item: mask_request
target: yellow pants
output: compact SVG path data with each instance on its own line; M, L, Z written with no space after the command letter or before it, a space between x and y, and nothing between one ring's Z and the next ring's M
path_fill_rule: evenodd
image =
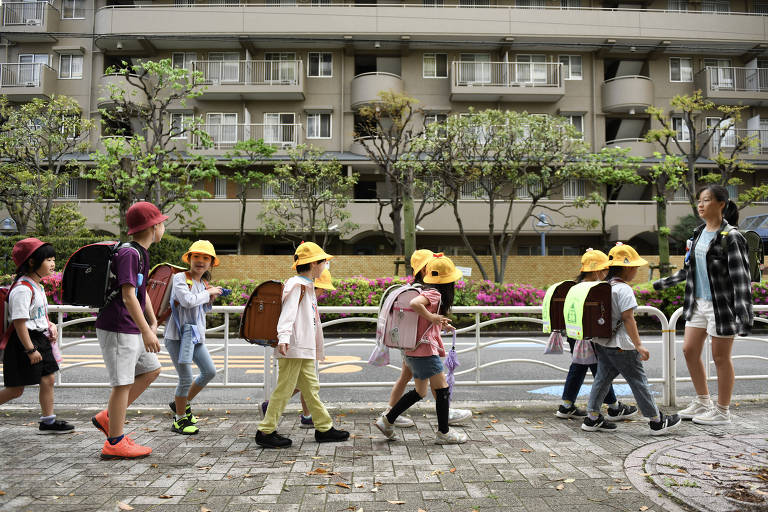
M326 432L332 427L333 422L325 407L319 398L319 384L315 370L314 359L278 358L279 372L276 387L269 399L269 404L264 419L259 425L259 430L266 435L275 431L280 418L293 394L294 389L299 388L308 407L314 423L314 428L321 432Z

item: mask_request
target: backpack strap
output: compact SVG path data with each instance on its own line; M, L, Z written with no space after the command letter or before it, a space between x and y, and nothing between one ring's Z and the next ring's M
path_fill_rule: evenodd
M721 231L720 230L721 240L721 247L723 251L727 254L728 249L727 248L727 236L730 232L736 230L737 232L737 229L732 226L728 225L726 225L725 229Z
M9 322L8 326L0 339L0 350L4 350L15 328L13 322ZM11 285L8 294L6 298L9 299L11 291L18 285L22 284L29 288L32 293L32 296L30 302L30 307L34 302L34 287L28 282L22 279L19 279ZM48 318L47 307L46 308L46 319Z

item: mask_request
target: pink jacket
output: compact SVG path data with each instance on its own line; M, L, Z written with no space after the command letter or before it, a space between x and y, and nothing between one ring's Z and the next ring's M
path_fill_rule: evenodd
M435 355L441 357L445 357L445 352L439 328L419 315L417 332L422 333L421 341L413 351L405 352L406 356L417 357L428 357ZM421 295L425 297L430 302L425 308L432 313L437 313L439 309L441 297L440 293L434 288L426 288L421 291Z
M293 276L284 285L282 300L282 308L277 328L279 344L288 344L288 350L286 356L281 356L276 348L274 356L287 358L324 360L324 341L313 282L301 276ZM299 305L302 285L305 289L304 297Z

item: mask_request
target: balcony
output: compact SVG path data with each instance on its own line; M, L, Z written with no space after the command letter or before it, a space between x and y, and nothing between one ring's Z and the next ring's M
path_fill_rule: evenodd
M199 100L255 100L304 101L304 83L302 79L302 61L281 61L249 60L247 61L193 61L193 70L201 73L207 86Z
M737 143L742 142L746 140L747 146L744 150L736 152L736 155L745 159L768 159L768 130L752 129L735 129L731 128L722 133L721 130L714 134L710 142L710 158L714 157L721 151L728 156L732 153Z
M565 92L560 63L498 62L473 62L453 61L451 69L451 101L492 102L554 102L563 97Z
M645 112L646 108L653 104L654 94L654 87L653 82L649 77L638 75L632 75L628 76L620 76L605 81L602 86L603 111L608 112L619 112L632 114Z
M28 2L3 2L2 7L2 31L4 38L12 42L34 43L39 42L54 42L58 40L49 33L58 32L60 13L52 4L46 1L30 1Z
M40 63L0 63L0 94L7 96L10 101L17 102L26 102L36 98L49 97L54 94L57 80L56 71L48 65Z
M201 130L208 134L213 144L212 147L206 147L200 139L193 140L192 148L205 153L219 153L233 148L236 143L252 139L263 139L265 143L273 145L280 149L287 149L295 146L301 142L301 124L276 123L272 124L204 124L200 126Z
M634 156L646 158L653 157L653 153L657 150L653 143L646 142L643 138L624 138L622 139L618 139L607 141L605 147L608 148L630 148L629 156Z
M707 67L695 75L695 89L701 89L705 98L720 104L731 104L760 105L768 100L768 68L720 67Z
M128 77L121 73L114 73L112 74L104 74L100 79L97 102L99 106L107 105L113 102L110 98L111 90L116 87L122 88L126 93L124 98L132 100L136 105L143 106L149 104L146 96L141 89L135 85L142 79L137 75L131 73Z
M404 89L404 83L400 76L392 73L382 72L372 72L358 75L353 78L351 85L351 106L354 108L365 104L374 103L380 101L379 92L384 91L391 91L395 93L402 93Z

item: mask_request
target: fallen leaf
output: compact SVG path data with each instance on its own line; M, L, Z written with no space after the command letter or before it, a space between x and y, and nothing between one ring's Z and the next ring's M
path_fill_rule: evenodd
M364 484L360 483L359 484L355 484L355 487L358 488L364 488Z
M642 512L646 511L650 508L647 506L642 506L638 509Z
M245 474L244 473L243 478L252 478L252 475L250 474Z
M624 491L628 490L632 490L634 488L631 486L623 486L619 488L621 489L619 490L624 490Z
M549 456L551 457L555 457L558 456L554 453L551 453L550 451Z
M58 486L62 486L64 485L60 482L56 481L55 484Z
M327 486L323 485L318 485L317 488L319 489L323 489Z
M173 498L173 496L164 494L159 496L160 499L169 499Z
M213 467L211 466L198 466L197 469L206 470L210 469Z
M1 491L0 492L0 496L7 494L5 493L7 492Z
M677 471L679 473L688 473L686 472L688 471L683 468L678 468Z
M372 490L371 488L371 492L374 493L380 492L379 491L379 489L375 487Z
M703 474L706 476L712 476L712 473L708 471L703 471Z
M333 485L335 485L338 487L347 488L345 489L350 489L350 485L344 482L337 482Z
M201 506L201 511L199 512L213 512L212 510L205 507L206 506Z
M153 468L157 468L159 467L158 464L154 464L154 463L149 466Z
M494 424L498 423L499 420L497 419L492 419L494 420L489 421Z
M563 490L564 488L564 484L560 484L555 487L556 490Z
M450 473L454 473L456 472L456 468L454 467L455 468L451 468L449 471Z
M575 482L575 479L571 478L569 478L564 480L565 483L571 483Z
M317 468L314 470L310 471L306 473L308 477L309 476L310 476L322 474L327 474L328 472L326 469L322 468Z
M282 461L283 464L287 464L288 465L293 464L297 461L295 460L290 460L286 461Z
M198 491L201 492L207 492L207 490L202 488L198 488Z
M433 472L432 470L431 476L439 475L443 474L443 471L441 470L434 470Z
M388 503L398 505L406 504L406 502L405 501L397 500L387 500Z
M311 459L318 460L323 458L319 456L314 456L310 458L313 458Z
M520 450L523 453L530 453L534 451L526 448L524 448Z
M134 507L122 502L117 502L117 505L119 509L125 511L129 511L134 509Z

